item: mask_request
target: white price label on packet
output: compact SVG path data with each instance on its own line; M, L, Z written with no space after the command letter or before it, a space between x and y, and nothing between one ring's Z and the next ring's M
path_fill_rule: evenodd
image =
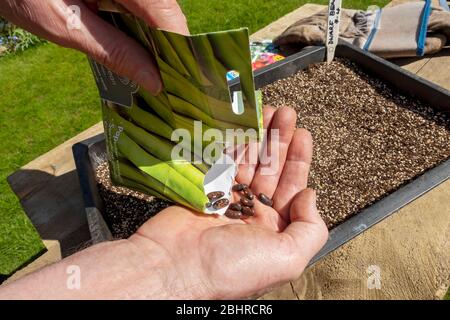
M336 48L339 38L339 30L341 10L341 0L330 0L328 8L327 31L326 45L327 57L327 63L331 63L334 58Z

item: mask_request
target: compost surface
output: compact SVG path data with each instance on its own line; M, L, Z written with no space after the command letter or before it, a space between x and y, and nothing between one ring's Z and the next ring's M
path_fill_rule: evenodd
M293 107L297 112L297 126L310 130L314 140L314 156L309 182L310 186L317 190L319 211L330 229L337 225L430 168L450 157L450 120L448 116L438 113L428 106L395 91L378 79L371 77L348 60L337 60L329 64L317 64L288 78L280 80L263 88L264 103L268 105Z
M450 157L450 120L448 116L438 113L428 106L395 91L379 80L370 76L349 61L337 59L330 64L317 64L288 78L280 80L263 88L264 103L275 107L284 106L291 106L298 112L297 125L311 131L314 141L314 154L310 177L309 185L317 190L319 210L328 227L332 228L376 201L394 191L407 182ZM102 164L97 171L100 193L105 205L105 218L116 238L125 238L135 232L139 226L152 216L169 205L168 202L120 187L111 186L107 164Z

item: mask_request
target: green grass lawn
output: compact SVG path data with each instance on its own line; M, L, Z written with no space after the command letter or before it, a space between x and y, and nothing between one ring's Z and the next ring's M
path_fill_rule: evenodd
M9 274L25 262L39 253L43 247L33 227L22 211L19 203L7 184L6 177L25 164L100 120L100 111L96 88L86 59L82 54L50 44L46 44L17 55L0 58L0 151L0 236L0 275ZM269 1L265 0L180 0L192 33L196 33L221 30L248 26L254 32L285 14L307 2L300 0ZM370 3L382 6L389 1L383 0L367 0L355 1L346 1L346 7L365 9ZM324 4L329 1L319 0L312 2Z

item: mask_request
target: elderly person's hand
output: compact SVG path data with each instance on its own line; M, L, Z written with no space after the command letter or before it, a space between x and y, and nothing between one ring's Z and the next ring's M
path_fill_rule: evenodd
M224 298L230 299L256 296L280 284L298 277L309 261L324 244L327 238L327 229L316 208L316 196L314 191L306 188L312 153L312 140L308 131L295 128L296 114L291 108L265 108L264 113L265 126L272 130L279 129L279 158L270 175L262 174L263 168L272 164L241 164L236 181L248 184L255 194L262 192L273 199L273 208L255 200L255 215L244 220L200 214L179 206L172 206L162 211L148 221L129 239L105 243L91 247L49 267L0 289L0 298L46 298L50 299L81 298L97 299L102 298L201 299ZM66 286L77 275L67 274L67 270L79 270L78 279L80 286L77 290Z
M80 50L118 74L128 77L154 94L158 93L162 88L162 84L158 70L151 55L137 42L98 17L95 12L97 4L95 0L54 0L50 1L36 0L1 0L0 5L0 15L5 17L13 23L37 35L63 46ZM149 25L170 31L185 34L189 33L185 17L175 0L116 0L133 13L146 21ZM79 23L73 20L74 16L73 8L79 8Z

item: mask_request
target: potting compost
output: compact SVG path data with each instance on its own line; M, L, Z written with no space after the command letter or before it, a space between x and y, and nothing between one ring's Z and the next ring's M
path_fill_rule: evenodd
M351 62L343 59L337 59L330 64L323 63L314 65L289 77L275 82L263 88L263 97L265 105L293 107L297 112L297 125L311 131L314 141L314 153L309 185L317 190L319 211L329 228L336 226L419 175L450 157L450 116L435 111L430 107L397 92L381 81L368 75ZM170 204L168 202L123 188L113 187L109 180L108 168L106 164L98 167L97 176L101 196L105 204L105 218L116 238L128 237L146 220Z

